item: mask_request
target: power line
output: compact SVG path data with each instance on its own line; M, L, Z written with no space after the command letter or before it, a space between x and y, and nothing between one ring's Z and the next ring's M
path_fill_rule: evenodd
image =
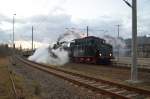
M124 0L123 0L128 6L132 8L132 6L128 1Z

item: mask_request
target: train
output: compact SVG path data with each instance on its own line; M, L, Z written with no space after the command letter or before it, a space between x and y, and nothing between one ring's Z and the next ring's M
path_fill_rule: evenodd
M81 63L86 63L103 64L109 64L111 63L111 59L115 58L113 56L113 49L112 45L108 44L104 39L98 37L92 36L88 36L86 37L72 40L71 42L67 42L65 41L61 42L57 41L56 45L55 43L52 48L49 48L49 52L52 57L57 58L58 58L57 55L51 50L53 49L55 50L59 48L60 50L63 49L67 51L68 51L70 60L70 62ZM31 52L30 51L26 51L26 54L23 56L28 56L30 54L31 56Z
M78 39L74 39L70 44L69 51L70 60L74 62L85 63L92 63L97 64L102 63L107 64L111 63L111 59L115 58L113 56L113 49L112 45L108 44L104 39L97 37L93 36L89 36L87 37L82 38Z

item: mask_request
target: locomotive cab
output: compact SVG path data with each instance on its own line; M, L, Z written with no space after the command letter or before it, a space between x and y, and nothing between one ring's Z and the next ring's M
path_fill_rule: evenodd
M106 62L107 63L108 61L108 64L113 57L113 55L112 46L108 44L102 44L104 45L100 45L99 48L100 49L99 54L99 60L105 63Z
M83 38L79 39L75 39L74 42L71 43L70 46L71 59L75 62L90 63L94 63L109 62L113 55L112 54L112 46L108 44L106 44L105 40L97 37L91 36L90 36Z

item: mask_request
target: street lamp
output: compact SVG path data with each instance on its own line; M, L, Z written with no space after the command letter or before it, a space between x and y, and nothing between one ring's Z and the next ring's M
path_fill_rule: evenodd
M14 36L14 29L15 17L16 14L13 14L13 48L12 55L13 57L12 58L14 59L15 51L15 47ZM16 64L15 60L14 60L13 60L12 64L15 65L16 65Z
M33 46L33 35L34 37L33 32L33 25L32 28L32 53L34 49Z
M132 59L131 74L131 81L136 82L137 82L138 78L138 74L137 61L137 0L132 0L132 6L128 1L124 0L123 0L128 6L132 8Z
M13 51L15 49L15 45L14 38L14 29L15 19L15 15L17 14L13 14Z

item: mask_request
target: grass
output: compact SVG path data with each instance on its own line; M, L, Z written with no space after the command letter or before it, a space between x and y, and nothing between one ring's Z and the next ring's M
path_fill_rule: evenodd
M5 58L0 58L0 99L13 99L12 87L9 77L8 68L7 70L8 60Z
M38 82L34 81L30 82L30 84L28 84L27 85L26 80L23 76L13 73L12 74L14 78L14 82L16 87L17 92L20 93L21 91L21 96L25 97L23 98L26 99L40 99L39 97L41 92L40 89L40 84L39 86ZM9 77L8 67L9 63L8 57L0 57L0 99L15 99L13 90L12 89L12 85L11 81Z

